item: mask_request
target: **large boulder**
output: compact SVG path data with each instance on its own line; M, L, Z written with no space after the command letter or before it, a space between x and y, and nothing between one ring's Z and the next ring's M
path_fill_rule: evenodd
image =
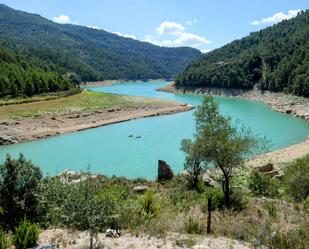
M268 163L262 166L257 167L257 170L264 173L267 172L273 171L274 170L274 166L273 163Z
M167 181L173 179L174 174L171 168L166 162L162 160L158 160L158 181Z
M141 185L139 186L135 186L133 189L134 192L139 193L143 193L147 191L149 187L145 185Z

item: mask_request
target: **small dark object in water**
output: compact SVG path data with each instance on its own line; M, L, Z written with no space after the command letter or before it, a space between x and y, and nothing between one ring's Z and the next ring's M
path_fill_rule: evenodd
M136 138L141 138L141 136L136 136Z
M132 137L133 137L132 133L131 135L127 136L131 138Z

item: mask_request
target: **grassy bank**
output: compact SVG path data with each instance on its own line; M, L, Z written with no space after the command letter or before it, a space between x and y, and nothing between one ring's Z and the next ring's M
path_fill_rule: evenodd
M50 114L64 114L72 112L85 111L92 111L101 109L120 108L129 107L152 106L154 105L159 107L165 105L168 101L149 99L141 97L133 97L111 94L106 93L88 92L84 91L80 93L75 95L46 100L46 99L38 101L31 101L31 99L28 99L28 103L24 103L11 105L0 106L0 120L9 119L14 119L28 117L38 117Z

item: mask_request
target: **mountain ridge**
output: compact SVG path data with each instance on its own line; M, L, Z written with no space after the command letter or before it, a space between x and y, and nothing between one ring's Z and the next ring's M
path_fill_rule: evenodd
M284 92L302 96L309 97L309 10L300 12L297 17L279 23L256 32L251 33L244 38L235 40L218 49L214 50L191 62L185 70L176 76L176 85L184 86L214 87L251 89L256 85L262 90L268 90L276 92Z
M44 18L39 15L13 9L1 3L0 8L0 45L7 48L32 60L34 64L39 66L43 62L48 65L43 68L46 71L55 71L63 74L68 73L75 73L79 77L80 81L92 81L110 79L121 79L134 80L164 78L171 79L178 73L186 67L189 61L201 55L199 50L187 47L171 48L157 46L152 44L123 37L117 35L103 30L98 30L82 26L70 24L58 24Z

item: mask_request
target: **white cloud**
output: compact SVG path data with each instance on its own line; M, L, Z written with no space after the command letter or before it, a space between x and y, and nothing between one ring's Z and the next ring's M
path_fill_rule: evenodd
M101 28L97 26L93 26L89 25L85 27L98 30L101 30Z
M66 24L71 23L70 17L66 15L61 15L57 17L53 17L52 20L53 21L60 24Z
M197 48L201 50L206 50L203 46L207 45L211 43L209 40L202 36L188 32L186 30L184 26L178 23L174 22L163 22L156 28L157 34L156 38L151 35L146 35L144 39L145 42L153 43L153 44L161 46L177 47L182 46L189 46Z
M255 25L269 24L273 24L296 17L299 12L302 10L298 9L295 9L297 10L289 10L287 14L286 14L282 12L275 13L273 16L260 19L261 20L255 20L249 24L257 26Z
M112 32L112 33L117 35L120 36L127 38L135 39L136 41L137 37L134 35L127 34L123 34L120 32Z
M156 30L161 35L177 35L184 31L185 29L185 27L178 23L174 22L170 22L166 21L167 22L162 22Z
M199 50L203 53L207 53L211 51L211 49L201 49Z
M197 19L192 19L194 20L189 19L191 20L187 20L185 23L188 25L192 25L197 23Z

